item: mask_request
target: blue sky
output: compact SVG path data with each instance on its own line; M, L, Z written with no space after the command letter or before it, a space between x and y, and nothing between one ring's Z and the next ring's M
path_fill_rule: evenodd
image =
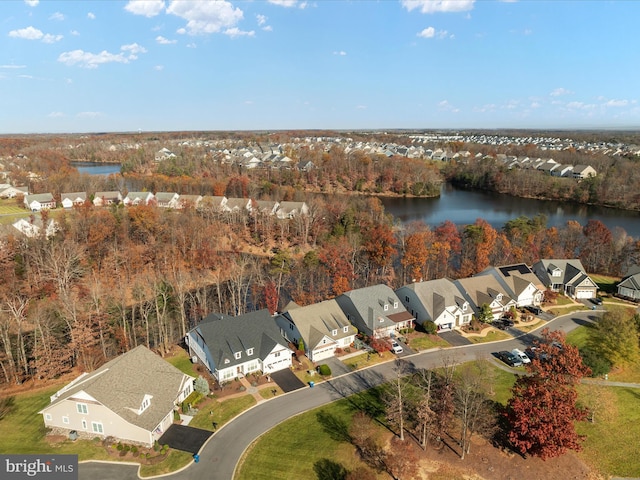
M106 1L2 0L0 12L0 133L198 130L449 128L640 128L640 42L637 32L640 2L629 0L611 1L369 0L286 0L222 1L188 0Z

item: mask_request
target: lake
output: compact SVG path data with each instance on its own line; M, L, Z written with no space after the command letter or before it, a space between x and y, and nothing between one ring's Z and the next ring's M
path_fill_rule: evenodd
M118 173L120 173L121 169L121 165L119 164L108 163L90 162L71 162L71 166L75 167L79 172L79 173L93 175L108 175Z
M477 218L483 218L497 229L502 228L507 221L522 216L533 217L538 214L544 214L547 218L547 226L563 226L570 220L574 220L585 226L589 219L599 220L612 230L616 227L623 228L627 233L635 238L640 238L640 213L631 211L559 202L520 198L489 192L458 189L449 184L444 184L439 198L381 198L386 211L405 223L420 220L431 226L436 226L447 220L459 225L467 225L475 222Z

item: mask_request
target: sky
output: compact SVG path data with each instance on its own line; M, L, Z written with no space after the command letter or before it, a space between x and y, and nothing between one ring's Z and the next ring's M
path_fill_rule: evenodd
M542 129L640 128L640 38L637 25L640 17L640 1L448 0L255 0L251 1L193 0L92 1L88 0L3 0L0 5L0 134L205 130L376 129L479 129L521 128Z

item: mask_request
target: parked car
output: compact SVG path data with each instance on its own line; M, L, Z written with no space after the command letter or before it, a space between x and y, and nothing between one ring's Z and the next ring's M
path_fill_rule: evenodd
M507 325L501 320L495 320L490 324L494 327L501 330L505 330L507 327Z
M522 361L511 352L507 351L501 351L496 354L498 358L506 364L511 367L517 367L523 365Z
M593 303L596 305L602 305L603 301L601 297L594 297L596 298L592 298L591 301Z
M524 364L530 363L531 359L522 351L518 349L514 349L510 352L514 355Z
M527 306L526 309L535 315L540 315L542 312L541 308L534 306Z
M506 327L512 327L514 326L514 322L510 318L504 317L501 320Z
M392 341L391 347L391 351L396 354L399 354L403 352L403 348L395 341Z

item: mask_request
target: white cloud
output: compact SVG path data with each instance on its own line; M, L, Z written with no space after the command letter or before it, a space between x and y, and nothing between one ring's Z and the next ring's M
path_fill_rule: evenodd
M40 30L33 27L34 26L30 26L22 29L14 30L10 31L8 35L15 38L20 38L30 40L37 40L42 38L44 34Z
M11 64L9 65L0 65L0 69L19 69L26 68L26 65L15 65Z
M448 102L448 100L443 100L438 103L438 106L439 110L447 111L455 113L457 113L461 110Z
M162 71L164 68L164 66L162 65L156 65L155 67L154 65L154 70L158 71Z
M416 35L422 38L433 38L435 35L435 31L434 27L427 27Z
M65 116L63 112L59 112L55 111L48 114L48 117L54 118L58 118L63 117Z
M421 13L456 12L460 12L472 10L475 2L475 0L401 0L401 5L409 11L419 9Z
M333 55L343 56L345 56L348 54L344 51L335 51L334 50Z
M14 38L19 38L29 40L41 40L45 43L54 43L62 39L63 35L44 34L42 31L32 26L21 29L15 30L10 31L8 35Z
M367 109L367 106L365 105L357 105L355 108L359 110L363 110Z
M541 107L541 104L539 102L535 101L530 104L530 108L531 108L535 109Z
M604 103L605 108L606 107L623 107L629 105L629 101L625 99L621 99L619 100L615 99L611 99Z
M86 112L80 112L75 116L82 118L95 118L103 116L103 112L88 111L84 111Z
M18 78L32 79L35 78L31 75L24 74L20 74L19 76L18 74Z
M39 0L24 0L24 1L27 5L31 7L35 7L39 4Z
M170 40L162 36L157 36L155 40L156 40L157 43L165 45L178 43L177 42L177 40Z
M63 21L65 18L64 14L63 14L59 12L56 12L50 16L49 19L50 20Z
M297 0L268 0L268 3L288 8L296 6Z
M45 34L42 39L43 42L51 44L61 40L63 37L63 35L59 35Z
M554 97L572 94L575 93L567 89L561 87L553 90L550 94L550 96Z
M148 18L156 16L162 12L165 8L165 4L164 0L130 0L124 8L131 13L137 15L142 15L148 17Z
M138 58L137 54L142 53L146 53L146 49L136 43L128 45L123 45L121 48L122 52L116 54L105 51L97 53L86 52L82 50L76 50L68 52L64 52L58 57L58 61L69 66L77 65L84 68L95 69L101 64L112 63L127 63Z
M193 42L192 42L185 45L189 48L197 48L197 44Z
M258 25L259 26L263 26L265 23L266 25L267 18L265 15L257 14L256 17Z
M93 20L97 17L96 16L94 13L90 12L87 13L87 18L91 20Z
M70 34L74 36L78 36L81 34L76 30L72 30L71 29Z
M167 9L167 13L173 14L187 21L186 27L178 30L179 34L200 35L221 32L235 32L234 28L243 17L243 11L238 8L234 8L232 4L225 0L215 1L189 0L173 0Z
M233 38L241 36L248 36L252 37L255 36L255 32L253 30L249 31L243 31L239 29L236 27L225 29L224 34L229 36Z
M273 30L272 26L268 25L261 28L263 29L261 30L269 32L273 31Z

